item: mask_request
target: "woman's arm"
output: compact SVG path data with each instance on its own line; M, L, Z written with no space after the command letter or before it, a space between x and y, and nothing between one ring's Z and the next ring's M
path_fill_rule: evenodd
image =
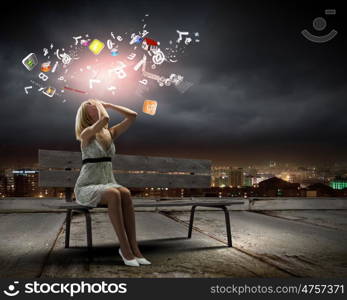
M103 104L104 102L96 100L95 102L94 102L98 109L99 115L99 119L103 118L104 117L108 117L109 119L109 116L106 110L104 105Z
M100 103L106 108L110 108L117 111L121 113L125 116L125 119L121 122L114 126L110 128L109 129L110 132L113 140L119 137L122 133L126 131L135 120L138 114L134 111L123 106L115 105L110 103L102 102Z
M110 108L117 111L121 113L126 117L133 116L137 116L138 114L134 111L130 109L123 106L116 105L109 103L101 101L101 104L106 108Z

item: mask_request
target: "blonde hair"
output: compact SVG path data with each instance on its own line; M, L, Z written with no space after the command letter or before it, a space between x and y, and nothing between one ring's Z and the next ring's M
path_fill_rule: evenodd
M95 99L89 99L83 102L82 102L78 109L76 114L75 125L75 132L76 140L81 141L81 134L85 128L89 127L90 126L94 123L89 114L86 108L88 104L93 104L91 100L98 101ZM105 126L106 130L107 128L107 123Z

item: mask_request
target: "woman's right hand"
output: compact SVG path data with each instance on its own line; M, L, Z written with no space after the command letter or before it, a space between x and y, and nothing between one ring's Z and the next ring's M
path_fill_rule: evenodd
M99 107L101 106L105 107L108 103L105 102L101 100L95 99L93 99L93 104Z
M101 117L103 115L108 117L109 119L109 116L103 104L103 101L97 100L96 100L95 104L98 109L99 113L99 117Z
M101 101L99 101L106 109L110 103L108 103L104 101L99 100Z

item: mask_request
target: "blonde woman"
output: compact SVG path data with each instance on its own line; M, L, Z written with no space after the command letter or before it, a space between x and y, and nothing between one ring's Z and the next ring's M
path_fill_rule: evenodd
M107 205L110 219L120 243L119 253L126 265L133 266L138 266L141 264L150 264L150 262L143 257L138 247L136 239L135 217L130 190L116 182L113 174L112 159L115 153L115 146L113 142L124 132L125 132L136 119L137 113L129 109L122 106L115 105L94 99L89 99L81 104L77 111L75 127L76 139L81 142L82 164L79 176L76 182L74 189L77 203L88 206L95 207L99 204ZM125 118L122 122L110 128L108 126L109 116L106 110L108 108L113 109L123 114Z

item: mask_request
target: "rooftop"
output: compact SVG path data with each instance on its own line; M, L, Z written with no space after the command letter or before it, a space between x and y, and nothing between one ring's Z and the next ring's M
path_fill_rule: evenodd
M347 207L347 198L318 198L314 199L298 198L245 199L245 205L233 208L230 212L230 219L233 238L233 248L228 248L225 231L224 214L213 209L197 209L192 238L186 239L190 212L182 207L172 208L136 208L136 223L139 244L144 256L151 261L152 265L139 268L126 267L117 253L118 242L105 209L94 209L92 215L94 254L94 262L90 263L87 258L85 224L83 215L75 213L72 221L70 249L64 249L64 213L41 208L41 203L50 199L0 199L0 233L1 237L0 252L1 277L325 277L347 277ZM134 198L134 202L141 200Z

